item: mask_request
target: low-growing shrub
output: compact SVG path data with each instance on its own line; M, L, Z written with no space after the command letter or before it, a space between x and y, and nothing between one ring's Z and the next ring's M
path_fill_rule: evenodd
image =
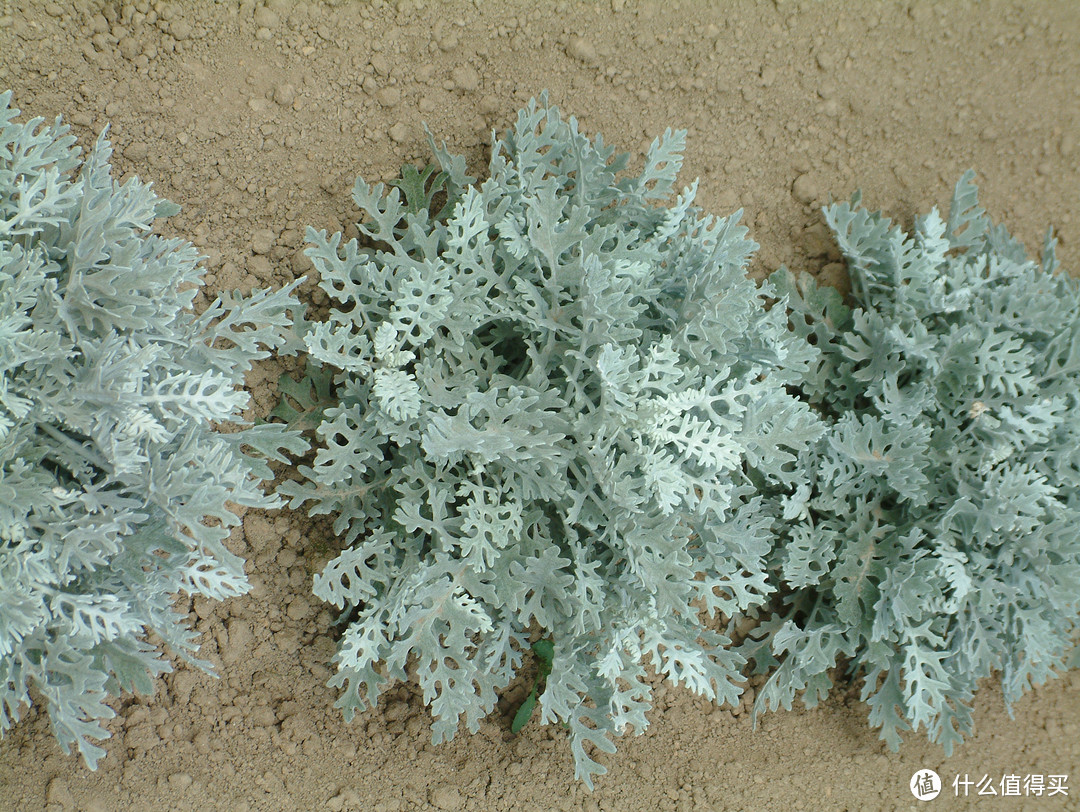
M273 508L279 499L264 495L257 484L271 475L265 459L283 459L282 449L300 452L306 444L276 423L230 433L214 432L210 421L238 422L249 397L240 387L251 362L286 344L290 309L299 306L288 290L221 296L199 316L190 309L199 282L198 253L189 242L148 234L153 220L178 210L135 178L121 185L111 178L110 145L102 135L83 164L66 125L35 119L19 125L9 92L0 95L0 734L16 722L32 687L39 692L64 752L74 743L92 769L105 751L88 740L108 737L100 722L115 715L104 700L122 690L152 691L154 677L172 668L144 638L151 630L184 659L208 670L208 664L193 658L195 634L172 605L178 592L221 599L248 591L242 561L222 543L238 520L225 504Z
M542 721L568 724L577 775L589 784L603 770L584 745L612 752L611 734L644 730L653 692L643 664L705 696L735 703L743 661L726 636L703 625L698 612L731 614L760 604L770 592L763 564L773 518L757 494L761 484L793 485L794 460L821 431L817 417L784 388L800 380L814 351L788 332L783 308L766 311L763 296L744 272L754 246L735 216L714 218L694 208L695 183L668 206L655 205L670 195L680 164L685 133L669 131L651 146L640 174L627 173L628 157L587 136L543 100L520 112L514 129L494 142L486 181L467 177L464 159L434 147L438 165L407 169L390 190L358 180L352 195L364 214L360 241L309 229L307 250L333 309L307 336L311 379L281 384L294 398L280 413L297 427L316 425L320 446L302 481L282 488L295 506L310 501L312 514L330 514L347 547L315 579L315 594L343 609L348 620L331 685L345 688L338 704L348 717L374 703L390 682L406 678L410 660L434 716L434 741L453 737L462 719L472 732L496 704L496 692L512 680L532 640L551 638L554 647L539 703Z
M955 189L947 221L935 209L916 220L914 236L859 206L860 198L824 209L851 273L855 309L846 308L837 292L782 270L773 276L778 292L787 295L794 331L822 352L800 389L830 422L827 435L799 460L808 480L784 495L775 564L778 583L787 591L783 610L766 621L741 650L760 671L774 670L757 699L756 711L790 704L799 691L808 707L817 704L833 685L829 671L843 659L865 679L862 696L870 705L870 721L895 751L903 730L924 728L949 753L972 729L971 702L978 680L999 670L1007 704L1066 664L1080 609L1080 283L1055 269L1054 242L1048 234L1041 263L1027 260L1023 246L985 216L969 171Z

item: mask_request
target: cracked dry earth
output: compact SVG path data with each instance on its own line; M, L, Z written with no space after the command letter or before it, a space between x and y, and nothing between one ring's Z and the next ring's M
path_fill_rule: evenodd
M184 208L162 228L193 241L207 258L202 308L219 290L281 285L309 271L301 236L306 225L338 231L357 217L349 196L353 178L386 179L427 153L422 123L479 166L493 127L507 127L517 109L543 88L588 131L638 154L668 126L689 129L683 182L701 177L700 204L719 213L743 207L760 248L750 270L757 277L783 263L844 289L846 276L820 215L820 204L862 188L867 199L903 221L947 200L954 181L968 166L978 169L982 205L1030 246L1053 224L1064 267L1080 267L1080 94L1080 4L1072 2L706 2L702 0L559 2L420 0L336 2L0 0L0 90L11 88L25 116L65 116L86 146L109 123L118 175L137 174ZM155 696L116 698L107 755L94 774L58 750L44 714L32 708L0 744L0 811L52 811L463 810L914 810L908 783L916 769L932 768L944 777L1070 774L1068 797L942 796L939 809L1080 810L1080 676L1075 671L1029 693L1008 717L998 688L988 683L976 700L977 735L949 759L915 733L892 755L869 727L856 685L838 687L821 707L768 714L752 729L752 688L737 708L716 708L681 689L660 687L647 734L623 739L593 794L574 782L570 753L560 730L532 725L511 736L510 715L528 690L522 678L478 732L432 747L429 717L413 685L398 686L375 709L346 725L326 684L334 646L331 611L310 595L311 578L338 549L328 524L295 512L247 512L230 545L247 559L253 592L222 604L180 599L221 679L181 666L158 681ZM288 361L263 363L248 377L252 415L266 416ZM309 280L299 291L316 308L326 300Z

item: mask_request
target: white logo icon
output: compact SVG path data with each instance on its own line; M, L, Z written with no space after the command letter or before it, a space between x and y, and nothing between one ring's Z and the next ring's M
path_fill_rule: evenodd
M933 800L940 794L942 787L941 779L935 771L927 769L922 769L913 774L909 785L911 791L915 798L921 801Z

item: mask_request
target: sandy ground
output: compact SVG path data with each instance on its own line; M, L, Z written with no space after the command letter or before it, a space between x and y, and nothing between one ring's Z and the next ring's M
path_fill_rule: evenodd
M108 122L119 176L135 172L184 209L164 227L193 241L206 255L207 291L283 284L311 269L301 252L305 225L340 231L358 215L349 197L353 178L390 179L404 162L427 157L421 122L479 167L494 127L505 128L518 108L543 88L588 131L637 154L669 125L690 130L683 182L701 177L700 203L719 214L744 207L760 249L750 270L758 276L783 263L844 287L844 271L820 216L820 204L862 186L865 201L909 223L913 214L947 202L952 185L968 166L978 170L983 205L1031 247L1052 224L1060 236L1059 258L1074 271L1080 259L1080 94L1080 3L648 2L308 2L0 2L0 90L11 88L25 115L65 116L85 144ZM509 734L510 715L526 688L516 684L477 734L432 747L427 712L410 684L391 692L378 708L346 726L327 687L331 612L310 595L311 578L338 549L326 526L296 513L248 512L231 545L248 559L254 592L223 604L184 601L221 680L183 666L160 680L154 697L119 697L106 757L95 774L58 750L44 715L32 709L0 745L0 810L228 810L689 810L887 810L916 808L907 783L918 768L934 768L950 786L928 809L1080 810L1080 675L1074 672L1024 697L1010 720L993 684L977 697L977 736L948 760L918 733L891 755L870 729L856 687L835 690L823 708L768 714L753 732L747 707L716 709L680 689L662 690L645 736L623 739L593 794L573 781L570 752L560 730L531 726L519 736ZM1069 796L1001 797L1003 776L1070 774ZM267 361L249 379L255 415L272 410L283 363ZM999 795L953 798L953 776L990 780ZM323 295L308 281L300 292L317 306Z

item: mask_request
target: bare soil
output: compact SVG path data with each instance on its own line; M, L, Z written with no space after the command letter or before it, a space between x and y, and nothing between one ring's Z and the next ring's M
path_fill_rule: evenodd
M359 2L53 2L0 0L0 90L11 88L25 116L63 114L87 146L108 123L118 175L137 174L184 208L164 228L192 240L206 256L206 287L197 308L225 289L281 285L311 270L302 252L304 227L347 230L358 214L349 196L355 176L384 181L428 153L421 123L480 168L492 130L510 125L516 111L543 88L586 129L638 155L668 126L690 130L683 180L702 179L698 202L719 214L743 207L760 248L750 270L757 277L783 264L844 288L844 270L820 214L820 205L862 187L865 201L908 223L915 213L947 204L953 183L968 166L978 170L983 205L1030 246L1038 246L1048 224L1057 230L1064 267L1076 269L1080 258L1080 93L1080 4L1073 2L708 2L691 0L564 2L398 0ZM222 604L184 601L220 680L178 664L152 697L119 697L105 757L94 774L58 749L44 713L32 708L0 744L0 811L340 810L891 810L917 807L907 785L916 769L934 768L947 782L940 809L1080 810L1080 674L1073 672L1027 695L1008 717L998 687L989 683L977 698L977 735L949 759L917 732L893 755L870 728L856 686L838 688L821 708L768 714L751 728L752 689L740 707L717 709L681 689L662 689L645 736L624 738L593 794L575 782L569 749L560 730L532 725L515 737L509 719L527 687L516 684L478 733L432 747L429 716L413 685L401 685L372 711L345 725L328 687L332 613L310 594L312 576L339 548L328 527L297 512L249 512L230 542L248 561L253 593ZM1072 774L1068 796L1002 797L1000 780L1010 775ZM274 382L291 361L263 363L249 378L253 415L265 416L278 400ZM998 796L953 797L952 777L992 780ZM300 293L317 307L326 301L310 280Z

